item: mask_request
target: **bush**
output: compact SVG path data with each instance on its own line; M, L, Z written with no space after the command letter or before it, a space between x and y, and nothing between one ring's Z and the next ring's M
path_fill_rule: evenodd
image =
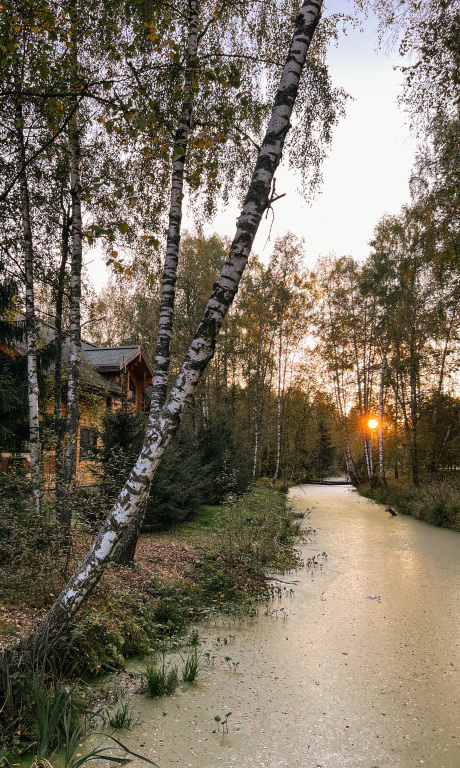
M285 495L280 492L257 488L239 498L230 498L225 506L221 515L219 532L220 550L227 560L253 563L261 569L274 563L282 549L290 547L298 533L298 527L295 523Z
M27 601L40 607L49 604L50 593L57 594L62 584L63 553L59 548L61 541L60 533L47 502L43 501L42 514L38 517L33 508L32 485L26 469L22 466L22 460L11 465L7 473L0 473L0 585L4 596L21 596L21 602Z
M143 531L153 531L164 530L184 521L196 513L201 505L219 503L229 492L239 494L247 489L250 479L250 461L246 450L234 444L229 425L217 422L207 429L203 428L197 433L187 424L181 425L175 438L168 446L153 478L146 508ZM99 465L96 470L99 480L97 493L90 498L79 494L77 514L90 527L97 525L99 519L104 517L127 477L140 451L145 431L145 416L136 412L128 403L119 409L108 410L104 413L101 435L103 446L99 453Z
M183 629L185 623L183 613L180 606L174 597L165 597L159 599L154 609L153 615L155 622L162 626L158 629L164 633L168 633L172 630L176 631Z
M100 483L100 489L110 501L115 498L130 472L140 452L144 437L146 425L146 418L143 413L139 413L126 401L121 408L105 410L102 419L101 437L102 447L99 451L99 464L96 470Z
M200 447L191 429L183 426L167 448L153 480L147 505L143 529L149 531L169 528L185 520L195 513L201 505L206 501L209 494L210 478L206 466L204 468Z
M76 666L76 671L82 675L86 673L97 676L100 672L123 668L128 657L149 652L157 636L157 627L154 608L147 597L138 593L114 594L98 611L90 610L78 619L73 631L73 640L70 655Z
M234 442L231 428L227 421L222 420L214 422L206 428L202 427L198 435L199 442L201 449L202 462L205 467L210 478L209 491L206 501L209 504L217 504L222 502L229 493L239 495L246 492L252 480L252 470L251 459L248 446Z

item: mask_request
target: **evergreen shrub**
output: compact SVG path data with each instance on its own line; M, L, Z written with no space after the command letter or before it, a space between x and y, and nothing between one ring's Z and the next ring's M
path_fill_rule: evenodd
M0 587L4 597L12 597L21 596L21 600L39 606L48 605L50 601L50 593L57 594L61 586L63 554L59 549L60 535L47 501L43 499L41 515L37 516L33 504L32 484L27 470L20 461L10 464L8 472L0 473Z

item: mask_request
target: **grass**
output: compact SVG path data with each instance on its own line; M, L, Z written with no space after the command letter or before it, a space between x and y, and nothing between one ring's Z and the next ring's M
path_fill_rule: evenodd
M121 705L114 710L112 707L107 707L101 715L104 722L108 724L112 728L116 730L125 729L130 729L135 720L133 709L133 705L131 701L121 702Z
M161 539L167 541L195 546L206 549L213 546L213 537L212 533L218 516L222 510L222 506L213 506L205 505L200 507L194 517L171 529L161 534Z
M147 665L145 675L149 695L153 697L161 697L165 695L171 695L176 691L178 684L178 671L176 665L169 669L165 662L165 654L163 654L162 662L161 666L151 665Z
M184 666L182 672L182 678L183 682L192 683L195 681L200 669L203 659L202 655L198 653L196 645L195 647L185 658L181 657L184 663Z
M393 483L389 485L389 489L386 494L381 487L371 488L366 484L358 487L358 491L361 495L371 498L377 502L393 508L399 513L411 515L432 525L460 531L460 478L442 478L429 481L422 484L419 489L400 483Z

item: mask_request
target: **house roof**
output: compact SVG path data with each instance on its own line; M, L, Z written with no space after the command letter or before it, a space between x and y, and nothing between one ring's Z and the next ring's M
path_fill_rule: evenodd
M82 339L82 352L81 377L82 383L91 388L104 389L108 393L119 396L123 394L122 388L115 382L108 379L105 374L120 372L129 364L139 358L146 367L152 377L154 372L140 345L134 345L114 347L101 347ZM54 326L41 320L39 324L38 343L39 348L45 347L54 341ZM69 341L68 337L64 339L62 352L64 368L69 358ZM15 342L15 347L20 354L26 354L27 347L25 342ZM23 322L23 316L19 315L15 322Z
M140 346L137 345L133 346L107 347L97 347L85 348L83 353L85 358L91 362L100 372L117 372L121 370L137 357L141 355L148 368L152 372L150 364L146 359L144 354Z
M123 395L123 390L118 384L108 379L99 373L91 363L83 358L80 370L80 377L83 384L87 387L106 390L107 394L115 395L119 397Z

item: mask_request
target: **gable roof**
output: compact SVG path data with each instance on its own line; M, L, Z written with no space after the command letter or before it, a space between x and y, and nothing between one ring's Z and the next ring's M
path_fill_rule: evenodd
M122 387L117 383L110 380L99 373L91 363L83 358L82 361L80 371L80 378L83 385L90 388L101 390L105 390L106 394L109 395L122 396L123 392Z
M84 357L102 373L115 372L120 371L140 355L153 376L153 372L151 366L144 353L139 345L131 346L109 347L97 347L93 346L85 348L83 352Z
M108 393L122 396L123 388L117 383L106 378L106 374L120 372L128 365L139 357L145 365L151 376L153 376L153 370L140 345L130 345L115 347L100 347L82 338L82 352L81 377L82 383L89 387L103 389ZM39 320L38 345L40 349L54 342L54 327L49 323ZM62 353L64 368L69 358L69 340L67 336L64 340ZM24 355L27 351L26 341L13 343L15 348L19 354ZM19 323L24 322L24 316L18 315L14 322Z

